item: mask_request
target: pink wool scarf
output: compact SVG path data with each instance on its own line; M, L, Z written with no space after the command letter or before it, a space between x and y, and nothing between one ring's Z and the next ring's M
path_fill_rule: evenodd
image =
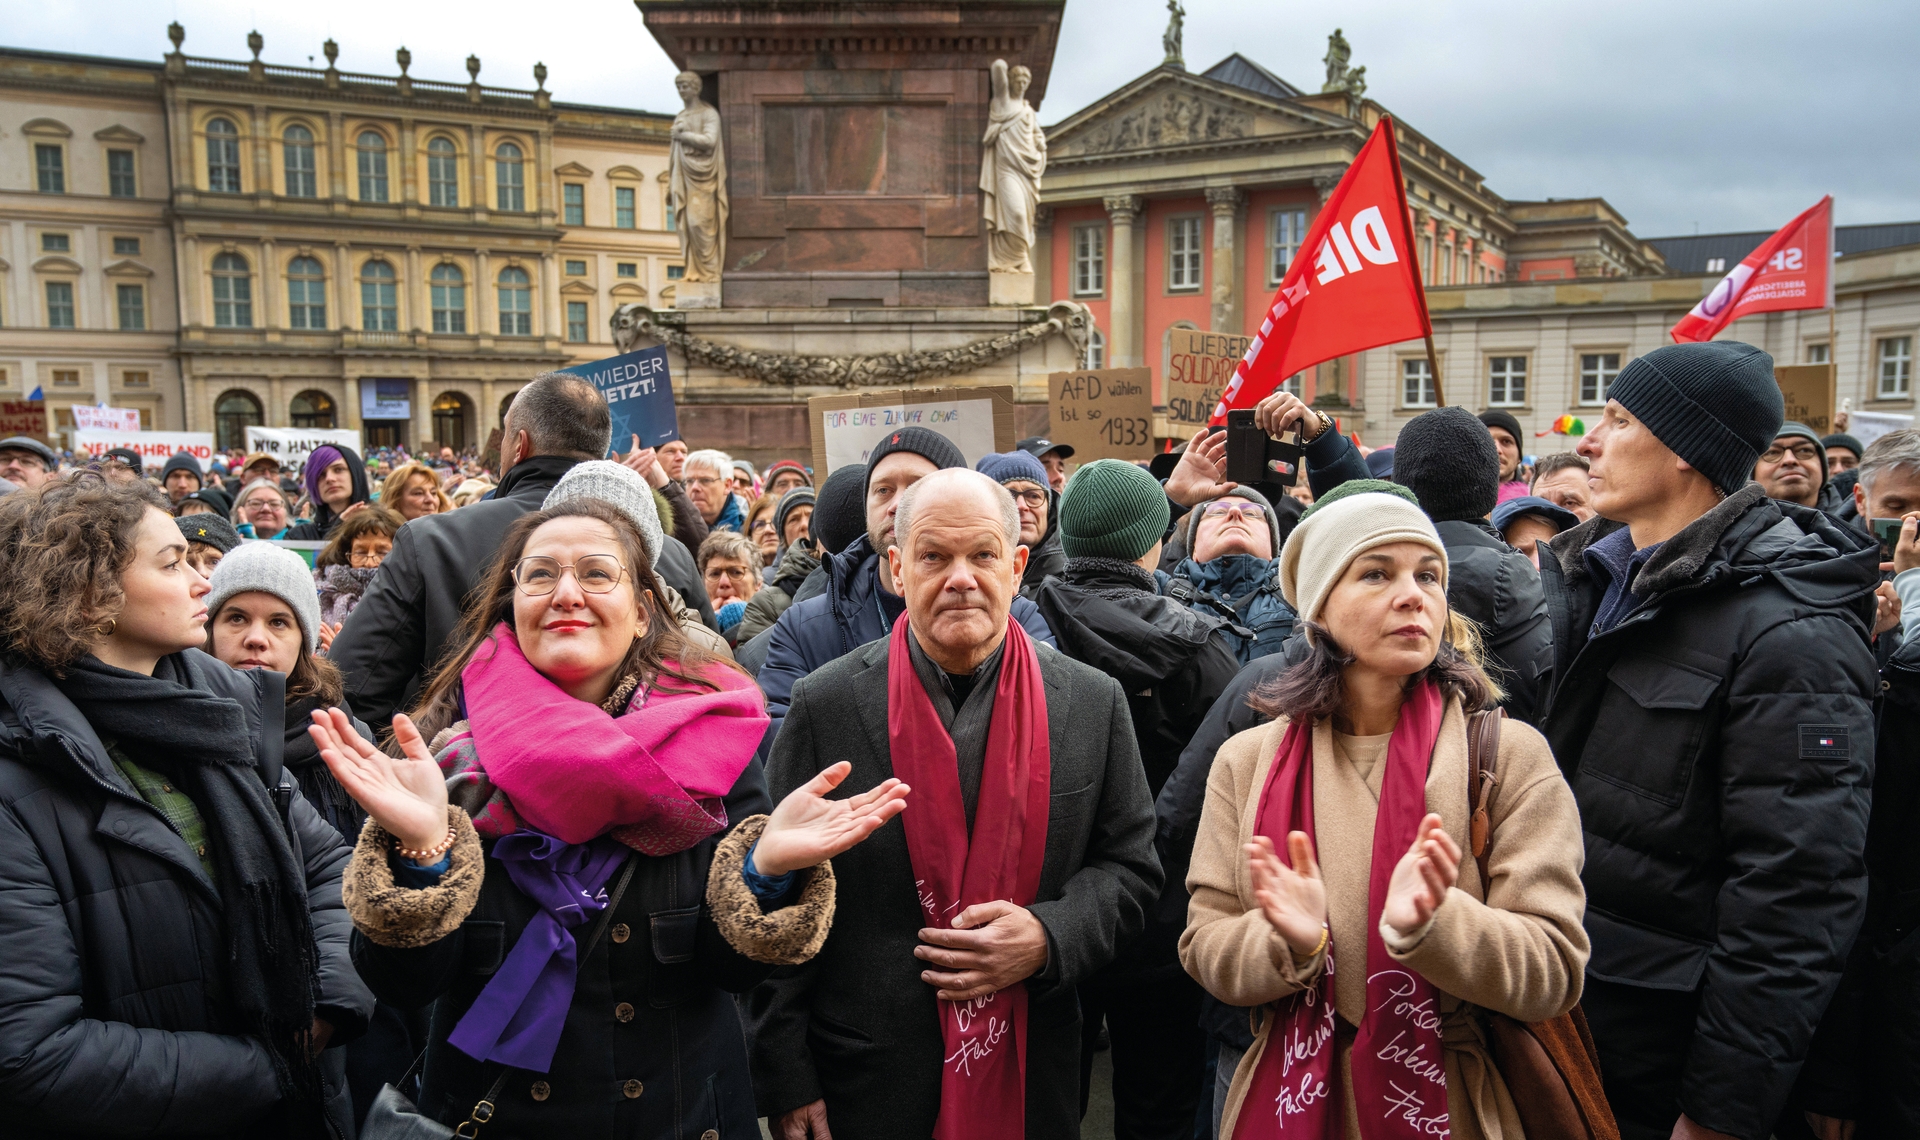
M641 693L619 717L568 695L527 661L510 626L502 622L461 673L468 728L441 747L438 761L452 782L483 781L495 790L474 820L480 834L495 839L526 827L575 845L606 835L646 855L672 855L724 830L728 822L722 801L750 762L769 722L760 692L749 678L719 664L702 674L718 691L678 692L656 686Z

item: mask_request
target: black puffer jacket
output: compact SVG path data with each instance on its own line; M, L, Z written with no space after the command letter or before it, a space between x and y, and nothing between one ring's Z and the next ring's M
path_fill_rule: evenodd
M1537 725L1542 689L1553 664L1552 628L1539 575L1527 556L1507 545L1485 520L1437 522L1435 526L1448 555L1448 606L1479 624L1486 654L1495 679L1508 694L1503 706L1510 717Z
M1585 834L1589 977L1698 1003L1689 1035L1636 1046L1637 1062L1680 1073L1678 1105L1700 1125L1750 1140L1766 1138L1802 1064L1865 912L1867 827L1874 752L1873 702L1879 681L1868 646L1879 553L1876 545L1817 511L1769 500L1751 483L1667 541L1634 582L1642 606L1606 633L1588 636L1604 587L1586 568L1584 550L1621 525L1597 517L1555 538L1541 562L1556 644L1556 678L1542 727L1575 792ZM1641 1092L1610 1080L1608 1093L1617 1105ZM1596 1032L1604 1070L1610 1045Z
M12 1140L145 1135L278 1138L291 1133L275 1112L279 1099L270 1050L259 1040L231 1032L222 1008L225 962L222 903L186 841L125 779L86 720L47 676L31 669L0 662L0 1120ZM374 1003L348 958L350 922L341 904L340 881L350 850L302 797L281 764L283 679L278 673L235 673L206 657L208 681L247 710L261 777L285 807L286 833L306 869L309 910L319 954L318 1014L336 1026L332 1045L341 1046L362 1033ZM330 1048L321 1059L331 1133L354 1135L341 1048Z

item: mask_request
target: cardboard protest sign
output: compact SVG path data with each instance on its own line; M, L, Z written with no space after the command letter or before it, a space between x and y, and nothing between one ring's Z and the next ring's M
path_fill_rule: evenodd
M1775 366L1776 382L1781 390L1785 407L1785 419L1802 423L1823 436L1836 430L1832 426L1836 405L1836 380L1834 367L1824 364Z
M922 426L945 436L959 448L970 466L989 453L1011 451L1015 445L1013 389L1008 385L887 390L809 398L808 411L816 483L842 465L865 462L868 454L890 431L909 426Z
M346 447L363 454L361 435L358 431L342 429L279 429L248 426L245 431L247 453L263 452L273 457L284 469L297 468L303 465L311 451L323 443Z
M138 409L75 405L70 409L75 429L83 430L139 431L141 427Z
M74 451L98 458L111 449L124 448L133 451L141 457L144 464L156 462L160 465L177 452L186 451L198 461L202 472L206 470L214 451L213 434L198 432L120 431L93 429L74 431Z
M633 450L633 438L637 435L640 447L655 447L679 437L676 407L670 378L667 351L662 345L560 370L589 380L604 394L612 414L612 449L619 454Z
M1071 446L1078 464L1104 458L1143 462L1153 456L1151 372L1144 368L1087 370L1054 373L1049 376L1050 441Z
M46 438L48 424L44 401L33 400L29 401L0 401L0 437L23 435Z
M1170 435L1190 437L1194 429L1207 425L1225 389L1251 344L1252 337L1198 330L1176 328L1169 331L1170 350L1163 401Z

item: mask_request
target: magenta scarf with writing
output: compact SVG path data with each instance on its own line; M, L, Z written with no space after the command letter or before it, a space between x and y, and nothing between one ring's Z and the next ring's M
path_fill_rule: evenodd
M1019 624L1010 619L997 682L972 830L968 830L954 743L921 683L910 656L907 616L895 623L888 659L889 744L893 774L913 788L912 804L901 818L926 925L945 928L968 906L998 899L1029 906L1037 895L1045 851L1050 782L1050 750L1044 686L1032 642ZM944 1047L940 1108L933 1133L935 1140L1023 1137L1028 996L1023 982L967 1003L938 1001Z
M1408 694L1389 743L1375 823L1370 865L1365 954L1367 1008L1347 1015L1359 1028L1351 1051L1352 1079L1360 1133L1364 1140L1407 1140L1448 1136L1447 1093L1435 992L1425 978L1390 959L1378 929L1392 871L1411 845L1426 810L1424 787L1446 705L1436 685L1423 679ZM1329 941L1323 974L1302 990L1281 1001L1234 1128L1234 1140L1339 1140L1344 1137L1335 1035L1335 949ZM1254 832L1271 838L1281 859L1290 863L1286 839L1291 830L1314 837L1312 725L1297 719L1288 724L1263 790Z

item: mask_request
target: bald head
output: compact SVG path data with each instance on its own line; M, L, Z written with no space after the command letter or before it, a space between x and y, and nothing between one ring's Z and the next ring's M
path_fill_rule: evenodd
M1019 518L1012 498L1005 488L976 471L944 468L916 481L902 495L896 513L895 545L886 553L896 593L906 598L909 625L923 650L948 673L970 673L1001 644L1028 552L1018 544Z
M1018 544L1019 518L1015 501L1005 488L982 473L964 468L951 468L937 471L917 480L902 494L895 518L896 541L910 534L911 522L917 517L943 517L952 510L976 520L991 520L997 516L1001 522L1009 550Z

